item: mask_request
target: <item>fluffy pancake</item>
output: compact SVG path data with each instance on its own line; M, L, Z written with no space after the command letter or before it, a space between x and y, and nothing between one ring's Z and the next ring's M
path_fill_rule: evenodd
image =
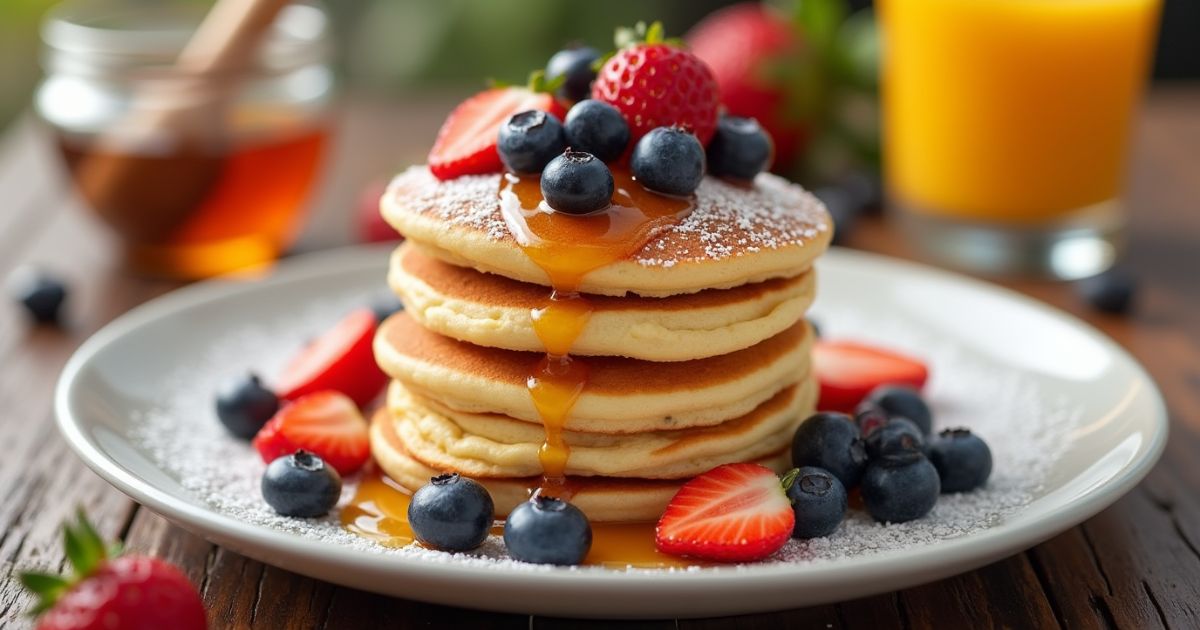
M659 363L616 357L586 357L589 374L587 385L575 403L565 429L593 433L629 433L713 425L747 413L782 390L798 382L807 372L813 333L805 321L751 347L728 354L690 361ZM427 331L403 311L382 323L374 343L377 361L384 370L411 391L457 411L472 413L498 413L529 422L541 422L525 385L531 369L541 354L481 347Z
M760 173L752 186L742 187L706 176L695 193L694 209L686 217L656 233L636 254L587 273L579 289L590 294L661 296L695 292L712 288L725 288L803 273L827 247L832 235L832 223L821 202L801 188L773 175ZM384 217L394 227L429 253L446 261L530 283L549 285L547 274L522 251L506 225L500 209L499 194L502 179L500 174L461 177L450 181L439 181L423 166L415 166L394 178L380 203Z
M584 512L593 522L613 522L656 521L684 480L656 480L629 478L568 477L568 486L573 492L570 501ZM374 418L370 430L372 454L380 467L387 475L412 493L428 482L430 478L447 471L430 467L410 454L403 440L395 430L393 421L387 410L381 410ZM531 490L540 484L540 477L502 479L484 478L479 480L487 489L494 500L497 516L507 515L516 505L528 499ZM789 466L789 452L785 449L757 460L761 464L781 473Z
M746 415L709 427L619 435L566 432L563 437L572 450L564 473L574 476L594 476L674 479L694 476L724 463L756 459L787 447L798 423L814 411L816 394L815 381L807 379L782 391ZM397 431L412 456L436 468L454 470L474 478L507 478L539 475L544 472L538 454L544 440L544 432L540 426L496 415L464 414L445 409L436 403L411 394L398 382L389 390L388 407Z
M575 355L623 356L651 361L682 361L724 354L751 346L791 327L807 311L815 294L815 274L811 270L793 278L779 278L728 289L713 289L665 298L588 296L592 309L588 322L570 351ZM406 244L397 249L390 265L389 283L405 304L407 312L429 330L477 345L523 351L541 351L543 347L533 328L529 310L544 306L547 288L445 263Z

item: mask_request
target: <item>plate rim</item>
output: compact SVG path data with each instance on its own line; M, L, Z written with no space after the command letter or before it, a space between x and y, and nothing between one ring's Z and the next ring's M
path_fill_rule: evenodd
M68 444L93 472L137 502L202 537L236 540L243 553L269 563L275 552L312 559L322 564L396 575L457 582L513 576L528 588L553 588L567 583L569 589L623 585L636 589L666 580L685 589L728 584L731 575L748 588L782 578L797 581L839 581L873 570L877 573L903 560L906 574L927 576L907 583L894 582L875 589L860 589L859 597L889 591L957 574L1029 548L1089 518L1122 497L1146 476L1164 451L1170 426L1159 388L1139 361L1104 333L1071 314L1007 288L929 265L871 253L833 247L820 263L901 266L900 273L916 273L944 281L973 285L1080 328L1131 367L1137 379L1143 382L1154 412L1149 440L1137 458L1125 463L1109 480L1066 503L1049 515L1024 522L1008 523L938 543L938 554L929 554L925 545L856 557L808 564L778 563L677 571L585 569L550 567L516 571L499 566L483 568L462 563L444 563L348 548L237 520L210 507L196 506L141 478L106 453L84 431L84 422L75 417L70 398L81 372L99 352L148 323L220 297L233 297L267 283L273 286L301 282L317 277L351 273L382 262L389 246L352 246L303 255L280 263L271 273L246 283L244 277L224 277L180 288L141 304L108 323L78 347L64 367L54 392L55 423ZM331 579L308 572L315 579Z

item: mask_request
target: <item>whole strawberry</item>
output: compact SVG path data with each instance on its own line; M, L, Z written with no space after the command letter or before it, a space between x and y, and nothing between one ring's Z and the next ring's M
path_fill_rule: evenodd
M631 147L645 134L657 127L681 126L690 131L704 144L708 143L716 127L719 103L718 86L712 72L704 62L675 43L664 41L661 23L656 22L647 27L640 23L636 30L624 29L618 32L617 42L619 50L602 65L592 86L592 98L609 103L622 113L631 128Z
M202 601L190 581L174 566L158 558L141 556L114 556L80 511L76 524L64 523L64 536L67 555L74 572L68 577L32 572L21 573L20 579L27 588L41 598L33 612L39 615L37 630L81 630L118 628L122 630L203 630L208 626Z

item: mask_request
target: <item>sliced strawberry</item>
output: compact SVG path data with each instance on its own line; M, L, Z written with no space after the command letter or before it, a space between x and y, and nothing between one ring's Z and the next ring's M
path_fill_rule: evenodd
M873 346L849 341L828 341L818 340L813 347L813 369L818 379L820 387L819 410L851 412L872 389L885 384L904 385L920 389L928 378L928 368L917 359Z
M348 396L360 407L365 407L378 396L386 384L387 378L375 361L372 346L377 323L374 313L368 308L360 308L350 313L333 328L306 346L286 367L276 382L276 390L281 399L292 400L321 390L336 390Z
M428 165L433 175L442 181L465 175L499 172L504 168L497 150L499 127L513 114L534 109L546 111L561 118L565 112L551 94L538 92L522 87L502 87L485 90L460 103L450 114L443 124L428 157Z
M363 466L370 457L367 423L352 400L337 391L322 391L301 398L281 409L260 431L252 442L266 463L301 449L314 453L343 475L351 474Z
M794 512L779 479L773 471L761 465L750 463L735 463L720 466L684 484L668 505L656 528L656 547L660 552L726 562L751 562L767 557L779 550L790 537L795 523Z

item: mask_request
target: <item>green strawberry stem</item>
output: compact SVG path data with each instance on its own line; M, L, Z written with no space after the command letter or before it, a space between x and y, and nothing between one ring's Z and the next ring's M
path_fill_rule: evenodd
M560 76L550 80L545 79L545 69L537 69L530 72L526 83L523 87L535 93L553 93L563 84L566 78L565 76ZM516 84L492 78L488 78L486 82L489 88L501 88L514 87Z
M26 588L37 596L39 600L31 612L35 616L51 608L61 596L77 583L85 579L98 569L103 563L120 552L119 546L106 547L101 537L87 519L85 512L81 508L77 511L75 523L68 521L63 524L63 533L65 552L73 571L68 577L38 572L22 572L19 576L20 581Z
M785 493L794 484L800 473L800 468L793 468L783 475L781 481L781 485Z

